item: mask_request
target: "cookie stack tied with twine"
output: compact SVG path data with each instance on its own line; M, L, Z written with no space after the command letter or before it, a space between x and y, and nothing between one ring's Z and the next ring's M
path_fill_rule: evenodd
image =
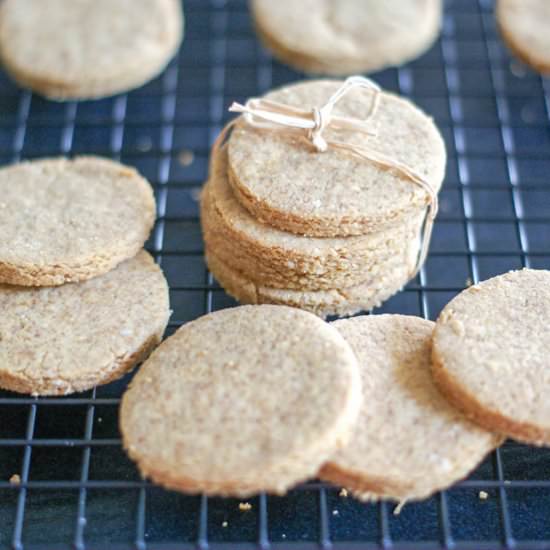
M145 358L160 341L169 318L168 288L162 271L142 248L155 221L155 202L151 187L135 170L112 161L96 157L81 157L74 159L44 159L0 169L0 275L0 388L35 395L63 395L92 388L120 377Z
M425 261L438 204L437 194L444 176L446 157L444 143L433 121L407 100L383 91L369 79L352 77L343 82L326 80L301 82L270 92L264 98L250 99L245 105L233 104L230 110L242 114L224 129L212 150L210 176L202 195L201 214L207 264L216 278L229 294L244 303L270 303L300 307L322 316L351 314L376 307L404 286L418 271Z

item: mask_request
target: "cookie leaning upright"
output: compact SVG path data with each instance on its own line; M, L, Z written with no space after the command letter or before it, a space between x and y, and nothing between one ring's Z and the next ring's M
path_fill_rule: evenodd
M48 97L56 99L82 99L108 96L140 86L160 73L177 51L183 36L183 17L180 0L4 0L0 7L0 55L6 68L16 81Z
M124 262L105 275L77 284L68 284L51 288L34 288L0 285L0 387L17 392L35 395L63 395L92 388L119 378L147 356L160 341L169 318L168 286L162 272L147 252L142 251L133 258Z
M550 271L525 269L498 276L475 285L462 292L443 309L437 321L433 345L434 377L441 391L452 404L458 407L480 425L521 441L538 445L550 445L550 403L548 399L550 392Z
M382 2L378 0L301 0L297 2L293 0L251 0L250 4L257 31L264 44L281 60L301 70L320 74L341 75L379 70L388 66L399 65L420 55L431 46L439 33L442 13L442 0L403 0Z
M334 454L320 472L321 478L349 488L360 498L368 499L389 498L400 501L413 500L425 498L463 478L500 442L502 438L481 429L448 404L435 387L430 371L431 357L431 342L434 323L417 317L397 315L372 315L337 321L332 323L351 346L358 359L363 385L363 406L355 429L348 445Z
M241 307L219 311L185 325L163 343L142 367L122 399L120 421L124 447L137 463L142 474L166 487L192 493L245 496L262 491L283 493L294 484L315 474L319 467L348 437L360 407L360 382L356 359L349 346L336 330L311 314L292 308L266 305Z
M429 185L435 194L441 186L445 172L446 154L444 142L433 121L408 100L369 86L350 86L334 105L331 116L334 123L323 128L323 141L342 143L373 153L368 160L334 145L319 153L306 139L298 139L294 132L268 131L258 125L238 123L227 143L229 181L238 200L259 220L286 231L309 236L328 237L360 235L393 225L426 209L430 201L429 193L396 167L406 167ZM266 94L261 100L267 105L273 101L304 112L322 108L343 85L342 81L317 80L296 83ZM338 127L336 117L351 119L359 124ZM368 128L359 130L360 121L367 121Z
M546 0L498 0L496 6L496 16L498 25L503 38L512 51L523 61L529 64L536 70L542 73L550 73L550 3Z
M0 283L30 286L52 286L89 279L107 272L123 261L136 255L147 239L155 220L155 201L150 184L133 169L109 160L97 157L78 157L73 160L63 158L37 160L0 168Z

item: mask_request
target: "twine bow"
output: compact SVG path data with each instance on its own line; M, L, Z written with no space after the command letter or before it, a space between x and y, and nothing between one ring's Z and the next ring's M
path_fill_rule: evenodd
M418 273L427 256L434 222L438 209L438 196L432 185L420 174L399 161L368 147L363 147L336 140L327 140L323 132L328 128L360 132L373 137L377 137L377 132L372 123L380 104L381 90L377 84L367 78L355 76L347 79L344 83L329 99L325 105L306 110L261 98L251 98L243 105L235 102L230 106L229 111L242 114L247 124L255 128L276 131L289 135L296 135L306 138L320 154L330 149L341 150L395 172L424 190L428 197L427 212L423 223L421 247L412 276L413 277ZM373 91L373 97L370 109L366 117L362 120L348 117L341 117L333 114L334 107L350 91L356 88L364 88ZM219 137L214 145L215 149L220 147L228 132L235 122L233 121Z

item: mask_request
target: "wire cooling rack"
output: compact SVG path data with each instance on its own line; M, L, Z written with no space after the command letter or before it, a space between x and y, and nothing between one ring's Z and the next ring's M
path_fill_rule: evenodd
M248 500L251 510L241 510L238 500L185 496L165 491L141 480L122 450L117 425L118 401L130 378L72 397L35 399L0 391L0 548L102 550L270 549L307 550L316 548L342 550L385 548L404 549L550 549L550 451L508 443L490 456L468 480L424 502L408 505L396 516L392 504L360 504L330 486L316 482L305 483L283 498L263 495ZM400 69L385 71L374 76L383 86L409 96L434 116L446 139L449 155L448 171L429 260L419 276L403 291L380 310L434 317L450 298L471 283L519 266L550 268L550 83L510 58L496 32L491 1L455 0L447 3L442 39L420 59ZM197 206L198 191L205 177L209 147L226 119L226 105L301 77L271 59L255 40L244 0L186 0L187 32L182 52L161 77L139 90L104 101L60 104L46 101L14 86L4 75L0 75L0 160L3 164L37 156L91 153L110 156L137 167L154 185L158 203L158 221L148 245L165 271L170 284L173 315L168 332L201 314L234 304L213 281L204 265ZM19 485L8 482L14 473L21 477Z

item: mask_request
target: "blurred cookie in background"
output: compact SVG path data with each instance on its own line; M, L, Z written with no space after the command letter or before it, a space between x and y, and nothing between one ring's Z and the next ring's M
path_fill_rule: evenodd
M250 4L258 35L277 58L291 66L308 73L338 75L376 71L391 66L398 66L423 54L432 44L439 34L442 17L442 0L391 0L383 2L379 0L301 0L297 2L290 0L251 0Z
M0 7L0 55L6 69L17 82L47 97L58 100L99 98L109 96L141 86L159 74L179 48L183 35L183 15L180 0L48 0L5 0Z
M497 22L504 40L515 55L541 73L550 73L550 2L546 0L499 0L496 7Z

